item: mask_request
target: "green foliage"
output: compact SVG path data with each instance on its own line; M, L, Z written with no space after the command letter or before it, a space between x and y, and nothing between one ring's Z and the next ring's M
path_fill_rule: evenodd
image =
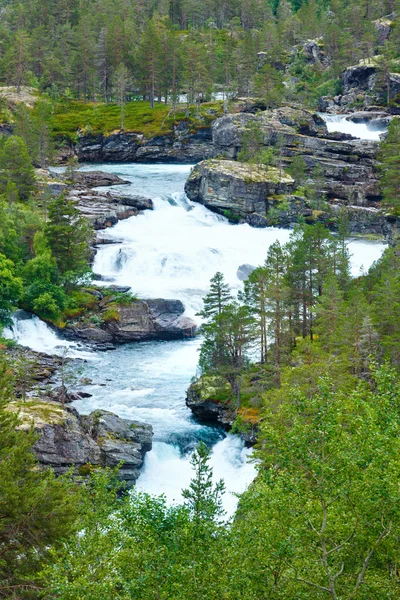
M110 485L109 476L101 472L93 472L90 493L86 495L86 505L80 534L70 538L69 542L52 553L53 561L42 574L47 597L61 597L65 600L71 600L80 597L91 600L101 597L107 598L153 600L155 589L159 598L178 598L184 600L195 598L227 597L229 588L226 579L226 531L217 519L219 512L219 501L222 485L218 484L213 488L210 478L211 472L208 466L208 451L202 445L197 451L193 460L195 471L191 486L186 495L188 505L168 506L163 496L153 497L135 492L120 499Z
M203 300L204 308L197 314L207 320L221 313L224 307L230 302L232 298L229 286L224 280L224 276L221 272L217 272L210 281L210 290L206 297Z
M38 573L41 564L47 560L50 548L55 543L59 543L75 530L79 495L78 490L65 478L56 478L51 470L41 471L30 449L36 438L34 431L17 429L19 422L17 413L10 410L13 398L12 385L12 373L9 365L2 355L0 359L0 546L1 553L0 566L0 596L7 598L36 598L39 590Z
M2 254L0 254L0 324L8 324L10 320L10 316L13 309L16 305L22 294L22 280L15 275L15 268L13 263Z
M75 207L72 201L62 196L56 198L49 204L48 211L48 221L45 228L45 233L48 244L51 250L56 262L58 270L64 281L70 284L75 284L85 276L89 270L89 246L88 244L90 232L87 222Z
M361 384L351 393L332 392L332 383L325 378L320 380L318 392L310 398L294 390L281 406L266 415L262 429L261 439L264 443L258 453L263 467L255 484L243 498L233 533L245 559L240 564L238 578L245 577L243 585L252 590L255 598L377 598L383 594L388 598L396 598L396 574L386 566L397 554L396 541L399 524L397 480L400 466L398 457L399 391L396 374L385 365L374 373L375 390Z
M34 171L26 145L22 138L15 136L9 137L0 150L0 190L5 192L10 181L15 184L20 199L26 201L33 192L35 180Z
M380 180L384 203L394 215L400 216L400 118L394 118L390 125L387 138L381 144L379 157L381 161L381 180Z

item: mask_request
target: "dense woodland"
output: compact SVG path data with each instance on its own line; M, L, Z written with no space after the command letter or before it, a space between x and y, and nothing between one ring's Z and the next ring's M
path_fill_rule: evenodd
M368 272L354 279L350 275L345 211L337 236L321 225L297 224L287 245L273 244L266 252L266 260L249 277L238 297L233 295L220 272L210 281L210 292L204 299L200 375L194 387L237 412L236 432L257 431L258 477L242 497L235 517L227 522L221 503L224 485L212 481L208 450L202 443L193 455L193 479L181 505L170 507L164 498L123 492L114 472L96 470L80 485L70 476L56 478L51 471L40 471L31 450L36 433L18 428L19 416L7 408L19 391L20 368L8 359L6 339L0 356L0 598L62 600L270 600L364 600L397 599L400 594L400 383L400 248L395 243ZM55 112L98 102L136 105L136 99L174 104L180 94L187 94L189 103L210 99L213 92L262 97L269 107L292 102L314 107L320 96L338 94L342 69L377 54L383 76L400 58L400 22L395 20L389 40L381 46L374 21L400 8L398 1L338 0L331 1L197 0L23 0L19 2L0 0L0 80L3 85L30 86L41 96L34 109L2 107L2 116L13 123L14 135L0 138L0 323L7 326L15 308L24 308L57 325L83 310L88 297L84 290L90 283L90 241L93 233L70 200L48 197L35 167L48 165L55 153ZM394 119L380 150L381 187L386 209L394 221L400 212L400 119ZM299 49L306 39L320 39L325 62L310 64ZM240 160L270 163L275 157L258 157L252 132ZM294 162L291 174L301 182L301 165ZM75 165L69 164L67 177L72 176Z
M175 99L184 91L192 101L198 97L205 99L214 89L223 92L228 96L256 94L268 96L271 102L280 102L284 96L290 100L316 102L319 96L337 93L340 88L339 75L344 68L375 55L380 41L374 21L399 9L397 0L377 1L335 0L329 3L319 0L236 0L219 2L192 0L163 0L150 2L146 0L66 0L61 2L32 0L3 1L0 28L0 81L7 85L30 85L48 93L54 98L78 98L108 102L124 96L130 98L143 96L152 100ZM389 62L399 58L400 29L396 21L389 40L379 51L383 72L387 71ZM310 38L320 39L323 62L310 66L301 50L301 43Z

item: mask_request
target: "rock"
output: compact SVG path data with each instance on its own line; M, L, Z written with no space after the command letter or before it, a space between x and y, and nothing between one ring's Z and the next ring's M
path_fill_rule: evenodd
M73 468L76 476L88 474L92 466L115 467L123 460L123 464L118 476L130 487L137 481L146 452L151 451L153 430L148 424L122 419L116 415L107 411L99 410L93 412L88 416L79 415L75 409L64 409L55 403L36 400L30 400L24 403L11 403L11 410L18 410L22 421L21 428L26 429L33 424L38 436L33 448L38 460L42 466L52 468L58 476Z
M92 190L82 189L84 190L75 189L70 192L68 196L75 204L80 213L90 221L94 229L98 230L113 226L119 221L137 215L140 210L152 209L153 205L151 200L137 196L129 197L120 196L116 194L108 192L97 192Z
M253 213L266 215L273 201L271 197L282 194L290 194L294 187L294 180L288 175L273 167L265 168L259 165L253 165L226 160L213 160L201 162L194 167L185 186L185 192L192 201L199 202L209 208L223 214L226 210L243 217Z
M89 188L96 187L109 186L130 184L130 182L125 180L114 174L100 171L76 171L73 177L74 183Z
M80 162L156 162L192 163L210 157L212 153L212 141L210 128L205 125L193 132L192 127L186 121L181 121L174 128L172 133L165 135L158 135L147 139L143 135L130 132L119 133L108 135L80 135L76 150Z
M378 176L376 170L376 155L379 143L348 138L342 134L328 134L325 124L319 116L309 111L284 107L284 108L267 111L258 115L246 114L227 115L216 120L212 125L215 153L228 159L235 159L242 146L243 136L252 120L258 122L263 134L263 142L266 147L278 145L284 168L289 166L294 156L300 156L304 159L309 176L312 177L315 167L319 167L322 171L324 178L325 193L329 199L336 198L342 199L344 203L359 204L379 200ZM195 167L187 185L187 193L192 200L199 191L199 201L206 203L213 192L212 184L210 194L202 177L206 175L208 160ZM230 183L224 183L224 178L221 173L219 184L227 190L218 189L218 195L223 198L229 190ZM257 214L265 216L266 211L254 210ZM211 173L207 173L207 180L213 180ZM280 194L279 190L271 195Z
M130 206L140 211L145 210L154 210L154 205L152 200L148 198L141 196L136 195L134 196L125 196L119 200L126 206Z
M353 109L355 105L368 109L372 105L381 104L384 102L387 91L387 85L379 76L379 66L376 58L362 60L356 65L351 66L345 69L341 75L342 83L342 94L333 98L326 97L321 99L319 104L320 110L330 112L347 112ZM390 98L392 99L400 94L400 74L396 73L389 73L389 84ZM396 114L398 107L394 106L388 109L392 114Z
M263 181L262 177L258 178L260 167L238 163L233 161L206 161L197 165L193 170L185 187L186 193L192 201L200 202L217 213L236 215L254 227L278 226L288 228L302 219L308 223L322 222L333 231L338 230L339 212L345 209L350 234L368 233L383 235L387 234L386 218L376 206L364 206L365 200L360 193L360 188L365 192L370 191L372 200L375 189L364 183L364 189L354 184L351 188L346 179L342 180L341 169L345 172L343 161L320 160L330 178L330 192L336 192L328 205L321 210L315 210L306 198L293 194L293 182L285 181L284 177L276 179L279 184L275 190L273 186L274 181ZM344 204L343 200L346 196L353 198L354 204ZM246 279L246 271L237 275ZM363 176L368 177L368 172L366 168ZM361 166L358 172L362 174Z
M246 280L249 276L256 268L255 266L248 264L243 264L238 267L236 274L237 278L241 281L242 281Z
M185 308L182 302L178 300L148 299L146 302L154 319L155 330L166 339L172 339L176 337L192 337L196 334L197 326L193 320L184 316Z
M95 325L89 322L80 323L79 321L68 324L62 333L69 339L77 339L96 344L125 343L157 339L161 340L180 339L195 336L197 328L196 322L184 315L185 309L181 301L160 299L136 300L127 304L119 304L114 296L106 296L100 302L96 313L100 322L103 321L101 325ZM118 290L130 291L130 288L114 286Z
M236 418L236 412L230 404L223 403L212 398L213 394L216 389L209 385L206 389L202 388L201 381L199 380L189 386L187 391L186 400L186 404L196 418L203 423L222 426L225 430L230 430Z
M237 411L233 404L229 402L224 403L215 398L219 386L214 384L213 378L208 377L206 382L203 377L191 384L186 393L186 404L192 412L196 419L202 423L221 427L227 431L230 431L238 415ZM240 437L250 446L256 444L258 431L257 426L250 425L239 433Z
M119 293L127 293L131 291L131 287L127 286L110 285L108 288L110 290Z
M393 25L397 18L398 14L394 12L389 15L383 17L377 20L373 21L373 24L378 34L378 41L381 46L389 39Z

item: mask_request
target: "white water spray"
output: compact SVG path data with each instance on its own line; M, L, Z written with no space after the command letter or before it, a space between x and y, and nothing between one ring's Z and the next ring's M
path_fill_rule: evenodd
M337 132L349 134L356 138L363 140L376 141L380 141L380 136L387 131L387 126L380 120L372 120L364 122L355 122L351 120L351 115L338 115L324 114L320 114L326 124L329 133Z
M37 352L41 352L60 356L64 354L69 357L80 358L94 358L94 354L88 351L78 344L65 340L60 339L54 331L44 322L37 317L21 311L18 311L12 320L12 325L3 331L3 336L7 339L12 339L22 346L27 347Z

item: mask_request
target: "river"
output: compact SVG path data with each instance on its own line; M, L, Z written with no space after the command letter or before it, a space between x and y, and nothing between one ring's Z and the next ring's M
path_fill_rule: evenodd
M164 493L170 502L181 500L181 489L187 486L191 478L190 455L198 441L204 439L212 448L211 461L216 479L223 478L227 488L224 503L227 514L232 514L237 502L235 494L243 491L255 476L255 466L249 459L251 452L238 437L197 423L185 405L185 392L196 373L200 340L137 343L120 346L114 351L95 353L76 344L62 342L45 324L35 318L28 321L17 321L13 334L20 343L46 352L59 351L67 344L69 355L86 359L77 363L77 374L94 382L84 388L93 396L73 403L80 412L87 413L97 408L107 409L121 416L151 423L155 432L153 449L147 456L136 488L154 494ZM201 299L207 291L210 279L217 270L222 271L234 290L241 286L236 274L238 267L245 263L257 265L264 261L269 245L276 240L287 241L291 231L276 228L256 229L246 224L232 225L227 220L188 200L183 191L184 183L192 167L186 165L98 164L95 169L115 173L131 183L120 187L121 194L141 194L153 199L155 209L120 222L100 235L119 243L100 246L93 267L94 272L118 285L129 285L134 293L143 298L177 298L184 302L188 316L193 317L202 305ZM361 240L350 240L352 272L356 275L365 270L381 255L385 244ZM93 170L91 165L82 170Z

